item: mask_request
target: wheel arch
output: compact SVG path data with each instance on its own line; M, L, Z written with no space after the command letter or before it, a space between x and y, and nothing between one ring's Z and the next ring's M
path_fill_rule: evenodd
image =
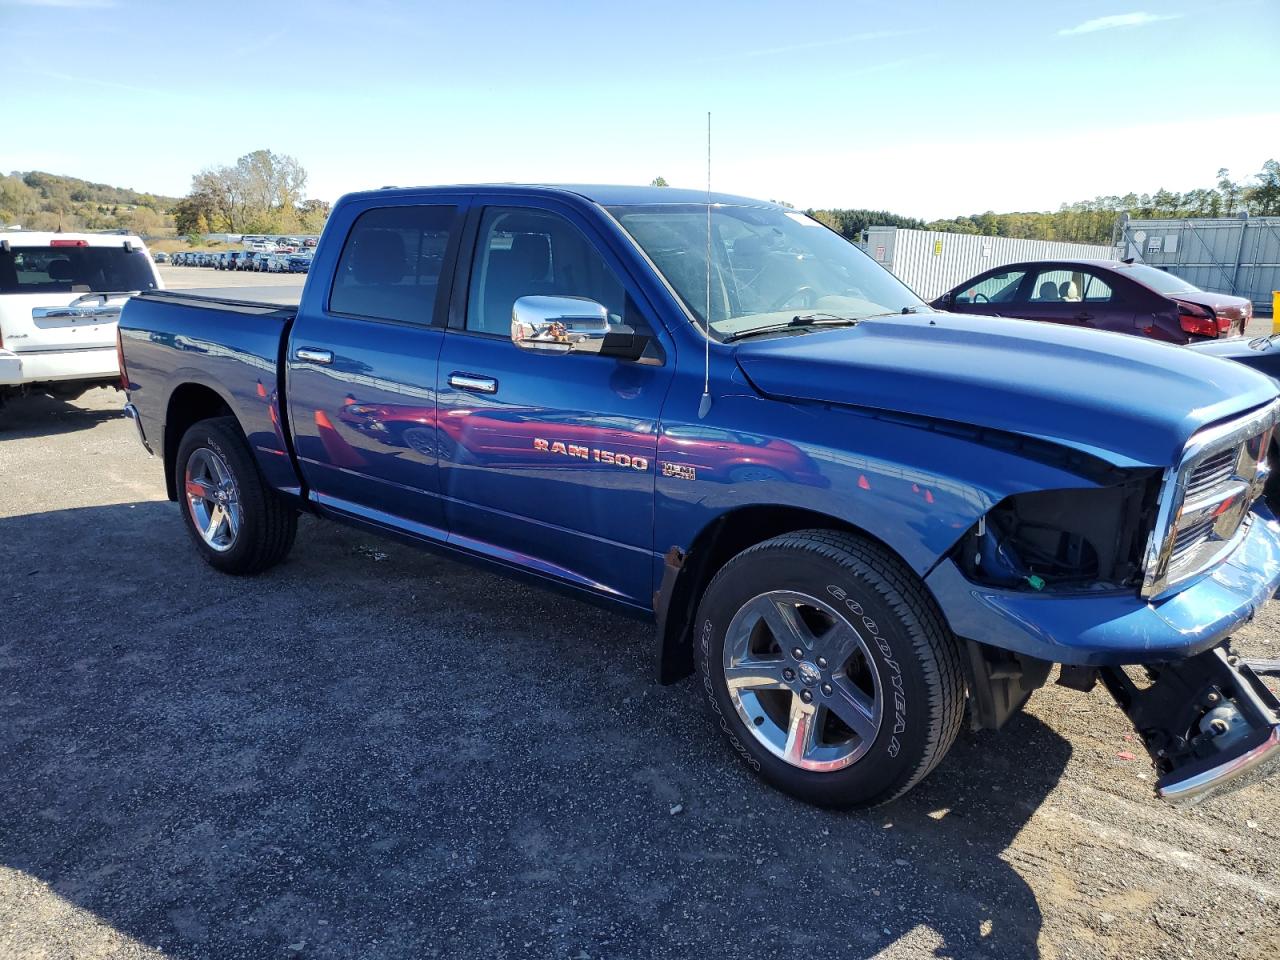
M176 463L178 448L182 438L190 427L201 420L223 416L235 416L232 406L219 392L204 384L195 382L184 382L173 390L166 407L163 434L163 456L166 491L170 500L177 500Z
M898 552L878 537L838 516L800 507L775 505L749 505L726 511L704 526L685 550L675 545L666 552L661 584L654 597L659 649L659 681L667 685L693 673L692 630L698 602L706 585L730 559L750 547L783 534L809 529L833 530L851 534L876 544L900 559Z

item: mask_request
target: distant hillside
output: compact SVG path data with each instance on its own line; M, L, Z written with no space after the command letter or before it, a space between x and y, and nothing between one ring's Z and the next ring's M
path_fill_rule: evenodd
M28 229L96 230L127 229L148 238L174 236L171 212L179 198L157 195L40 171L16 172L0 178L0 227L20 225Z
M167 209L177 202L176 198L140 192L132 189L91 182L72 177L53 174L39 171L12 174L21 178L27 186L37 190L46 198L65 195L75 202L89 202L99 204L141 205L159 209Z

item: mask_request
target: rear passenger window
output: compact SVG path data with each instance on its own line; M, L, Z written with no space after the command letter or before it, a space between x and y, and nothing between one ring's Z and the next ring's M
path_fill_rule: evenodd
M1077 270L1054 269L1042 271L1038 274L1032 286L1030 302L1037 303L1062 302L1067 303L1087 301L1097 303L1110 301L1112 297L1112 289L1099 278L1093 274Z
M329 303L330 312L362 317L432 324L437 316L440 281L452 231L456 222L456 206L418 205L379 208L368 211L357 218L348 236L339 261Z

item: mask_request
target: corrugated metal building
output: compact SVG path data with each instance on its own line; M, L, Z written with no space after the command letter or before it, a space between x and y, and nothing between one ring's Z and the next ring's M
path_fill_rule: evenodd
M1124 255L1163 269L1205 290L1247 297L1260 309L1270 310L1273 290L1280 290L1280 217L1237 218L1122 220L1118 231Z
M1060 258L1117 259L1117 252L1113 246L1032 240L949 233L876 226L867 230L863 249L926 300L930 300L985 270L1015 262Z

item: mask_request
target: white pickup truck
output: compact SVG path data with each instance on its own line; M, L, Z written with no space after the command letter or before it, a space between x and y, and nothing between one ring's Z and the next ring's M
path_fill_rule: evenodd
M123 303L133 293L162 289L162 284L143 242L135 235L9 231L0 233L0 407L8 398L30 390L43 390L63 396L77 396L87 388L118 381L116 346L117 320Z

